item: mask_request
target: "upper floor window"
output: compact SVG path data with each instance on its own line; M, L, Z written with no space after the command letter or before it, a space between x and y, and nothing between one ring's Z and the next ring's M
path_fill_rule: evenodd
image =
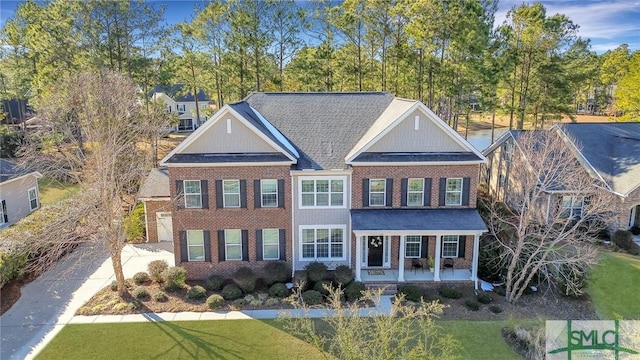
M329 227L305 228L301 228L301 259L305 260L318 259L333 259L337 260L344 259L344 239L345 227L327 226Z
M270 180L261 180L260 182L261 192L260 190L261 198L261 207L278 207L278 187L277 180L273 180L269 179Z
M562 201L561 216L564 218L581 218L582 216L584 201L584 197L568 196L563 196Z
M421 244L422 246L421 236L413 235L408 235L405 239L405 258L420 258L421 252Z
M187 245L188 261L205 261L204 235L202 230L186 230L187 241Z
M463 182L462 178L446 178L446 184L445 205L462 205L462 200Z
M300 179L300 207L343 207L345 202L344 184L345 180L344 178L330 178L322 179L319 178L315 179Z
M240 207L241 202L240 201L240 180L223 180L223 206L226 208L236 208Z
M184 180L184 199L186 208L202 208L202 201L201 180Z
M38 196L37 188L33 187L28 190L28 196L30 204L30 210L32 211L38 208L39 207Z
M459 236L455 235L444 235L442 238L442 258L453 258L458 257L459 241Z
M369 206L385 206L386 194L386 179L369 179Z
M184 104L176 104L176 108L178 112L179 111L184 112L186 108Z
M407 206L423 206L424 192L424 179L420 178L414 179L408 179L407 184L408 184L407 189Z

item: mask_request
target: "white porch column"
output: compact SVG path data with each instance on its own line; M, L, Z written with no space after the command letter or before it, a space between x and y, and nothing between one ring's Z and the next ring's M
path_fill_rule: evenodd
M405 281L404 276L405 249L406 235L401 235L403 236L400 236L399 259L398 266L398 282L403 282Z
M473 256L471 274L471 279L474 283L474 287L477 291L478 287L478 281L477 276L478 268L479 246L479 235L474 235L473 252Z
M434 281L440 281L440 267L441 249L441 245L442 235L437 235L436 237L435 252L435 266L434 277Z
M356 244L355 275L355 281L361 282L361 265L362 253L361 255L362 250L361 237L360 235L356 235Z

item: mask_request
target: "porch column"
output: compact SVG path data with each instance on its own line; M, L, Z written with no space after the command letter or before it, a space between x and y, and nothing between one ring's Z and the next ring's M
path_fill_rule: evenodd
M471 279L474 283L474 287L477 291L478 287L478 283L477 274L478 267L479 245L479 235L474 235L473 252L472 266L471 273Z
M360 235L356 235L356 246L355 267L355 281L361 282L361 263L362 253L361 255L362 250L361 237Z
M435 266L434 277L434 281L440 281L440 269L441 247L441 243L442 235L437 235L436 237L435 252Z
M398 282L403 282L405 281L404 277L404 273L405 247L406 237L407 236L404 235L400 236L399 258L398 273Z

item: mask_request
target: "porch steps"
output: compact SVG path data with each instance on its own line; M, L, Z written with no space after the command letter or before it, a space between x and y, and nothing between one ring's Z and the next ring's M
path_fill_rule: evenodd
M396 283L385 283L380 282L376 283L365 283L365 287L369 290L384 289L383 293L381 294L386 295L394 295L398 292Z

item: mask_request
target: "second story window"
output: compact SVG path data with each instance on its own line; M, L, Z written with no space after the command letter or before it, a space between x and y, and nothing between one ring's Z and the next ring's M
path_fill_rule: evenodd
M385 206L386 194L386 179L370 179L369 186L369 206Z
M462 200L463 182L461 178L446 178L446 186L445 205L449 206L452 205L462 205Z
M327 179L302 179L300 182L300 207L344 207L344 179L329 178Z
M407 184L408 182L407 191L407 206L423 206L424 192L424 179L420 178L414 179L408 179Z
M261 193L260 191L261 197L261 207L278 207L278 187L277 180L260 180Z
M202 208L202 197L201 184L200 180L184 180L184 194L185 208Z
M225 208L236 208L240 207L240 184L239 180L223 180L223 198L224 204L223 202Z
M177 111L182 112L186 111L185 110L185 106L184 104L180 105L182 104L177 104L176 107Z

